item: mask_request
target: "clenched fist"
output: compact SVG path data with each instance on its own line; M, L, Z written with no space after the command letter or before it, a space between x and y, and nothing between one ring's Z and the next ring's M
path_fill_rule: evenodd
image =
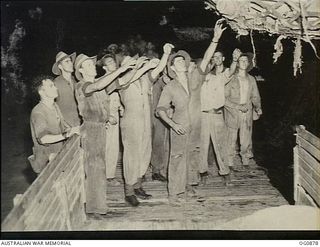
M163 49L164 53L169 55L174 47L175 46L169 43L166 43L163 47Z

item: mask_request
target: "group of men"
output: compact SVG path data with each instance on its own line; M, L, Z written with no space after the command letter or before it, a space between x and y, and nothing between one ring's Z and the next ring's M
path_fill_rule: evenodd
M35 88L40 96L40 102L32 110L30 122L34 144L33 155L28 157L35 172L40 173L48 163L60 150L64 140L75 134L81 135L81 144L85 154L84 159L86 182L86 213L102 215L107 213L106 190L108 184L119 185L115 177L119 151L120 131L123 145L123 171L125 186L125 200L132 206L139 206L139 199L146 200L153 197L143 189L142 182L150 163L153 169L152 179L162 181L168 181L168 191L170 204L179 206L188 195L194 196L197 192L197 186L208 177L208 154L210 139L212 142L220 175L224 177L228 186L236 152L237 135L239 131L240 154L243 166L248 166L252 153L252 144L251 140L253 116L257 117L262 114L260 96L255 79L247 73L252 67L252 60L250 55L234 49L230 68L224 67L224 54L216 49L224 29L220 20L215 25L213 38L201 61L192 60L187 52L181 50L172 53L174 46L168 43L164 45L162 59L133 56L124 56L118 64L115 54L107 54L98 60L96 56L92 57L82 54L78 56L74 53L69 55L63 52L58 52L52 71L57 77L53 80L49 77L38 78L35 82ZM100 65L106 73L97 79L96 65ZM78 82L72 76L73 71Z

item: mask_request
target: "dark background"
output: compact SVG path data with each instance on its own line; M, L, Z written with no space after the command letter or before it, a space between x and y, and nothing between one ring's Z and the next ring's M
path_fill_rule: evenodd
M2 186L1 201L9 201L2 209L2 220L10 208L12 197L17 193L23 193L35 177L26 159L32 152L32 144L29 123L29 118L32 107L37 103L38 99L31 91L31 83L34 77L40 74L51 74L51 68L58 51L84 53L91 56L97 54L110 43L126 42L130 35L141 34L144 40L154 42L160 55L162 54L162 46L166 41L176 45L175 50L186 49L194 59L202 57L213 36L210 32L209 38L198 41L180 40L176 35L173 28L194 27L212 27L218 18L213 12L205 10L203 2L187 1L173 2L125 2L61 1L49 2L29 1L23 2L1 2L1 54L12 44L9 37L13 32L18 19L25 30L25 36L18 41L13 54L21 68L17 77L21 86L11 83L9 73L15 73L15 69L2 67L1 99L1 152ZM262 97L263 117L255 122L253 137L255 157L258 164L268 169L271 182L277 187L290 203L293 203L292 165L293 161L292 149L295 143L294 135L294 126L300 124L306 125L306 129L320 137L319 105L319 62L309 44L302 42L303 50L303 60L302 73L294 77L292 64L294 44L290 38L283 41L284 51L276 65L272 62L273 46L278 36L253 32L257 56L257 67L251 73L255 75L260 75L266 80L257 83ZM250 37L236 38L236 34L229 28L224 33L217 48L224 51L227 65L229 64L232 52L236 47L244 51L252 51ZM15 183L9 188L7 183L13 183L11 177L19 175L25 179L23 185ZM159 22L164 14L170 22L162 27ZM31 14L38 6L43 13ZM314 41L319 51L319 41Z

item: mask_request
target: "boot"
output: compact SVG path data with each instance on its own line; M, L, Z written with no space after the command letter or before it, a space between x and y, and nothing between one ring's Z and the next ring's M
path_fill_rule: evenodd
M153 180L157 180L163 182L167 181L166 180L166 178L162 175L159 173L154 173L153 175L152 173L152 178Z
M129 203L131 206L136 207L139 205L139 201L137 199L135 195L131 195L129 196L125 196L125 201Z
M147 194L141 187L137 189L134 189L134 192L137 197L143 200L146 200L151 198L153 196L149 194Z

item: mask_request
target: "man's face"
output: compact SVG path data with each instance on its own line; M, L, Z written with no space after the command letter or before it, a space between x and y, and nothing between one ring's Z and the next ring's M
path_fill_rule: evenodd
M180 56L175 58L174 57L173 66L175 71L178 72L183 72L187 71L186 62L184 58Z
M104 59L104 64L103 69L104 69L108 72L112 72L116 70L117 68L117 67L116 63L114 59L110 57L108 57Z
M74 68L73 63L70 57L68 57L66 58L59 62L59 63L58 67L62 70L66 72L68 72L72 73L74 70Z
M91 77L95 77L97 75L95 63L92 59L89 59L85 60L82 64L80 69L78 70L84 75L86 75Z
M223 64L225 58L224 57L222 53L220 52L215 52L212 59L215 65L219 66Z
M108 50L110 53L115 54L117 50L117 47L115 46L111 46Z
M48 79L46 79L42 81L42 85L39 91L42 96L47 98L54 99L58 96L58 90L54 84L52 80Z
M244 70L246 70L248 68L249 64L249 62L248 57L244 56L240 57L238 61L239 67L239 69Z

